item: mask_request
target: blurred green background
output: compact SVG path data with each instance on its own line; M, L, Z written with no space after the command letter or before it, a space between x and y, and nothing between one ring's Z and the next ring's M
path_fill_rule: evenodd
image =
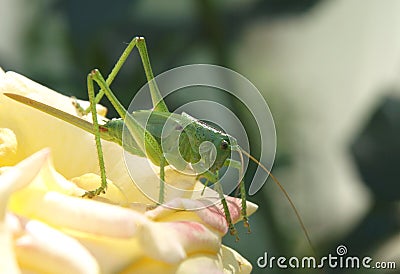
M400 158L400 15L400 1L394 0L324 0L248 0L219 1L203 0L149 1L118 1L2 0L0 11L0 64L4 70L13 70L65 94L87 99L86 76L92 68L98 68L105 73L109 72L130 39L137 35L145 36L155 75L180 65L196 63L211 63L231 68L248 78L263 94L275 119L278 141L277 156L273 171L291 195L301 214L320 255L335 254L339 243L347 246L348 254L371 257L376 261L395 261L400 268L400 187L398 173ZM273 183L269 182L262 190L248 199L259 205L259 210L250 218L252 233L247 235L241 224L237 225L242 240L236 244L230 236L225 237L224 242L238 251L253 264L253 273L283 273L278 269L260 269L255 262L266 252L271 256L302 256L311 254L300 227L283 195ZM113 86L118 98L127 106L135 93L146 82L137 52L126 65ZM370 269L359 273L400 273L395 271ZM358 273L352 270L327 269L325 273ZM223 99L228 107L238 108L228 97ZM249 130L250 140L257 140L256 132ZM311 270L292 270L292 273L311 273ZM178 100L168 102L172 108L179 106ZM109 117L116 116L110 106ZM246 178L251 178L251 169ZM102 104L109 106L106 100Z

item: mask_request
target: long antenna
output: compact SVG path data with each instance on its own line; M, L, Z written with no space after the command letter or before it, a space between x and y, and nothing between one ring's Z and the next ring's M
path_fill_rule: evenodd
M265 171L266 171L285 196L289 202L298 220L307 240L314 254L316 254L315 248L314 247L312 243L307 230L297 209L289 195L277 178L262 164L255 158L250 154L244 150L240 149L244 155L246 155L250 159L257 164Z

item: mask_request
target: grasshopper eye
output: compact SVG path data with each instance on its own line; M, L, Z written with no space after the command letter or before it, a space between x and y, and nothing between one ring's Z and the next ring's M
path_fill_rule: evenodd
M229 144L226 140L222 140L221 144L221 148L222 150L226 150L229 146Z

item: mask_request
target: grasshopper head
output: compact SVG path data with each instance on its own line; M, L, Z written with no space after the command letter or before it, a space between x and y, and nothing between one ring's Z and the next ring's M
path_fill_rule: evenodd
M225 162L231 155L232 143L236 143L235 139L225 133L221 130L202 121L200 121L185 113L181 115L185 120L186 125L182 127L182 134L180 137L180 152L187 163L191 163L195 171L202 173L207 170L214 173L222 168Z
M214 140L211 141L214 145L216 149L217 153L214 163L210 168L210 171L213 172L217 171L221 168L222 168L227 158L228 159L231 155L231 142L230 138L227 134L220 132L215 136Z

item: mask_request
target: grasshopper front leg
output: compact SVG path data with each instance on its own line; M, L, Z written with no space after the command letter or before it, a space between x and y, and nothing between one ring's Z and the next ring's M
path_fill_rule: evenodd
M245 188L244 180L242 178L240 181L239 188L241 200L242 207L241 208L241 213L244 225L248 230L248 234L249 233L251 232L247 214L247 205L246 200L247 202L247 196ZM238 161L230 159L227 159L224 164L224 166L230 166L238 170L240 174L242 168L242 163Z
M113 93L101 74L98 70L93 70L88 76L88 90L89 96L95 136L96 146L99 159L99 163L101 174L102 183L100 187L93 191L89 192L86 196L93 196L93 194L99 194L106 189L107 184L105 171L104 160L100 139L99 125L97 119L97 114L95 102L93 82L96 82L99 87L103 90L105 95L110 101L124 122L129 132L136 142L139 148L147 158L160 167L160 191L158 204L162 204L164 201L164 190L165 170L166 161L161 146L152 134L145 129L139 122L135 120L131 114L129 114Z
M229 209L223 190L221 185L219 181L218 172L215 173L215 174L209 171L204 172L206 173L201 174L201 177L203 177L209 182L213 183L215 187L215 189L219 195L223 208L226 221L231 235L234 236L236 241L239 241L239 238L238 233L233 223Z

